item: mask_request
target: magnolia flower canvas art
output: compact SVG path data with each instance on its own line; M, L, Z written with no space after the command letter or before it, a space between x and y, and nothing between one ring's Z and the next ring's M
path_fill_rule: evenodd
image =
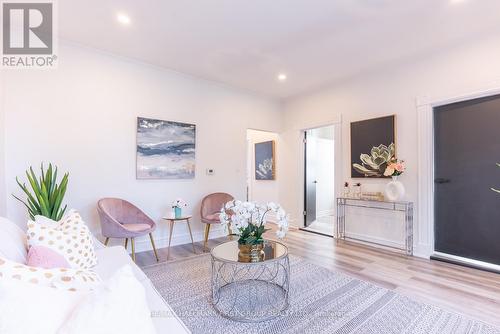
M255 144L255 180L275 180L275 142L273 141L264 142Z

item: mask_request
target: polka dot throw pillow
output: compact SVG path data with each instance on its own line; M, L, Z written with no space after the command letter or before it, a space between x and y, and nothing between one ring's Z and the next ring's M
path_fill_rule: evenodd
M67 268L57 268L47 269L29 266L11 261L5 258L0 257L0 279L15 279L22 282L35 284L55 288L73 291L89 290L93 290L101 280L95 272L83 270Z
M94 250L92 234L77 211L72 210L58 222L51 221L46 223L41 223L30 221L28 222L27 237L29 247L38 246L44 246L57 252L63 256L73 269L87 269L91 268L97 264L97 258Z

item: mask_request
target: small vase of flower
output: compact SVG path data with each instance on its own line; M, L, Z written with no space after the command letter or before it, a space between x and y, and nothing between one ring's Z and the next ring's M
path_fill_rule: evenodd
M282 239L288 230L288 216L284 210L277 204L271 202L264 205L257 204L252 202L245 202L234 200L225 204L220 213L220 220L223 226L230 227L232 232L239 235L238 246L239 250L238 259L241 262L258 262L263 260L264 256L263 247L264 249L264 240L262 236L266 231L267 217L268 213L274 213L278 229L276 233L278 238Z
M179 198L172 202L172 208L174 212L174 216L177 220L178 219L182 217L182 209L183 207L187 207L187 203L181 199Z
M397 178L405 172L406 168L404 160L398 160L393 157L389 162L384 172L384 176L388 176L392 177L392 181L387 184L385 188L385 198L391 201L395 201L401 199L405 194L405 188L403 184Z

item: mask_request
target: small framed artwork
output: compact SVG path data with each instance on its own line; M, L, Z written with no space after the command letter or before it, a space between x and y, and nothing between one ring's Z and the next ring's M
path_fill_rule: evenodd
M368 177L373 178L384 178L383 174L388 163L395 155L395 115L359 121L351 123L350 129L351 141L351 177L354 178Z
M275 169L275 140L271 141L256 143L255 146L255 180L275 180L276 176Z
M176 122L153 119L139 117L137 120L137 158L136 175L137 179L193 179L195 176L195 157L196 125Z

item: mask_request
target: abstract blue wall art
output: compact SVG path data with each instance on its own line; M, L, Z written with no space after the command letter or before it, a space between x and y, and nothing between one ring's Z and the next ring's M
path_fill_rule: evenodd
M266 141L268 142L256 143L255 146L255 180L275 180L275 141Z
M137 122L137 166L136 175L138 179L193 179L195 176L195 151L196 127L194 124L190 124L152 119L138 117Z

